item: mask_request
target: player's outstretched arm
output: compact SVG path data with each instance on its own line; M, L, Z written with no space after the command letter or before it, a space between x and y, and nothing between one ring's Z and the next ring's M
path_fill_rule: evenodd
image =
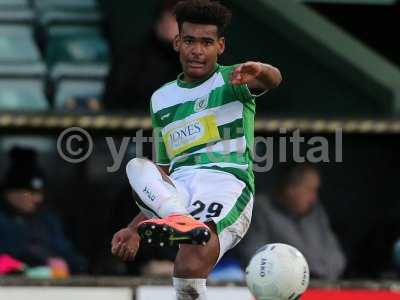
M231 83L235 85L247 84L250 89L259 90L269 90L275 88L281 84L282 78L281 72L275 67L271 65L258 62L249 61L245 63L238 65L233 71L231 75Z
M112 254L120 258L125 261L132 260L134 259L139 248L140 242L140 237L137 231L137 227L139 223L147 219L143 213L138 214L128 226L115 233L111 242L111 250Z

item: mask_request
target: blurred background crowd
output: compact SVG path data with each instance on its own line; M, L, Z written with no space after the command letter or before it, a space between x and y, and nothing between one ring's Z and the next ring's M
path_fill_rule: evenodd
M234 20L227 38L227 51L220 60L220 64L233 64L248 60L264 61L280 67L285 81L280 88L257 100L258 116L264 120L271 118L300 118L318 122L336 119L350 120L349 127L343 131L342 144L343 162L333 162L337 141L332 133L317 129L302 132L306 141L315 136L323 136L329 143L330 161L293 163L293 145L286 145L286 162L280 162L278 156L270 157L274 163L271 171L256 174L257 193L252 225L246 238L216 268L211 277L216 279L243 280L243 270L252 254L263 244L275 242L291 244L303 252L309 262L312 277L323 279L356 278L399 278L400 263L400 204L398 194L400 139L385 123L398 120L400 105L400 49L393 41L400 6L393 1L375 4L344 4L339 1L273 1L269 4L257 0L250 6L241 1L222 1L234 11ZM178 57L170 43L179 31L172 11L177 0L131 1L81 0L0 0L0 113L27 113L29 117L61 115L148 116L151 94L163 84L174 80L181 71ZM39 277L54 276L65 277L71 274L168 276L172 271L175 248L162 252L143 246L135 262L124 263L110 256L110 243L113 233L126 225L139 211L125 175L124 163L138 154L134 143L129 144L121 168L116 172L107 172L106 167L113 163L104 136L114 136L117 146L128 133L122 129L109 132L93 131L95 150L88 160L79 164L66 163L56 151L57 132L50 130L12 130L0 122L0 275L21 273ZM281 137L290 137L290 131L258 129L255 135L274 138L277 149ZM381 131L366 123L363 134L354 130L359 121L382 120ZM310 147L304 142L300 150L305 153ZM262 156L266 149L258 147L254 150ZM150 157L152 148L145 147L144 154Z

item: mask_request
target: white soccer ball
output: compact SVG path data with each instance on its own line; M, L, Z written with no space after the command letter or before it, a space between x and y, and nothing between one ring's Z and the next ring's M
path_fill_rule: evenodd
M257 300L296 300L304 293L308 286L309 282L309 267L302 253L295 248L285 244L268 244L258 250L252 258L246 270L246 281L248 287Z

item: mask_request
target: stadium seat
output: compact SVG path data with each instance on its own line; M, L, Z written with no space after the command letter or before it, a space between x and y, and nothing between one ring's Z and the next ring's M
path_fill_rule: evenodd
M39 78L44 79L47 72L46 67L43 63L39 62L30 63L20 64L17 63L13 64L0 64L0 79L3 78Z
M40 12L39 21L41 26L45 27L53 25L98 25L102 19L101 14L95 11L91 12L79 12L81 11L76 12L57 10L52 10L48 11Z
M0 28L0 63L29 63L36 62L40 61L40 55L36 45L33 39L32 32L32 28L28 26L6 25L2 25Z
M55 93L55 98L54 103L55 109L62 110L67 109L72 110L71 106L79 106L76 108L82 110L83 107L92 107L94 106L89 104L89 100L93 104L93 99L97 99L96 102L100 105L103 92L103 87L105 79L109 71L109 65L105 64L58 64L50 71L50 77ZM71 102L76 102L76 105L71 105Z
M3 9L0 5L0 23L3 24L9 23L12 24L33 24L35 18L35 14L34 13L31 9L27 8L23 9L15 8L17 9Z
M46 49L46 63L50 66L60 62L78 63L87 62L97 62L106 63L109 59L109 51L107 43L97 28L88 26L53 26L49 29L48 42Z
M55 97L55 101L54 105L56 110L63 110L67 107L67 102L72 99L76 99L81 102L85 101L89 101L92 99L96 99L100 102L102 97L104 86L103 80L88 80L66 79L60 81L57 88L57 92Z
M25 9L29 7L29 5L28 0L0 0L0 9L1 11L9 9L15 10L18 9Z
M35 8L39 10L39 11L60 9L66 11L91 11L96 10L98 6L96 0L35 0L34 3Z
M40 79L0 79L0 110L7 110L30 111L41 111L49 109L48 103L44 94L43 89L43 81Z
M96 64L75 64L61 63L56 65L51 69L50 74L50 78L55 82L64 79L68 78L72 79L76 78L85 79L90 79L103 80L107 75L109 71L109 65L100 63Z
M101 33L99 29L95 26L68 26L64 25L66 26L50 26L47 30L47 34L49 38L53 37L62 36L86 35L100 35Z

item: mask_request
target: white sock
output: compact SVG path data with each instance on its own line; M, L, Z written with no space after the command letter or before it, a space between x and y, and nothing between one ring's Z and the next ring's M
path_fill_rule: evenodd
M173 277L173 283L177 296L177 300L206 300L206 279L189 279L179 278Z
M147 211L150 211L162 218L175 214L189 214L186 209L180 196L176 188L164 180L163 179L161 174L154 163L146 159L135 158L128 163L126 169L127 174L130 184L143 203L139 203L141 207L146 208Z

